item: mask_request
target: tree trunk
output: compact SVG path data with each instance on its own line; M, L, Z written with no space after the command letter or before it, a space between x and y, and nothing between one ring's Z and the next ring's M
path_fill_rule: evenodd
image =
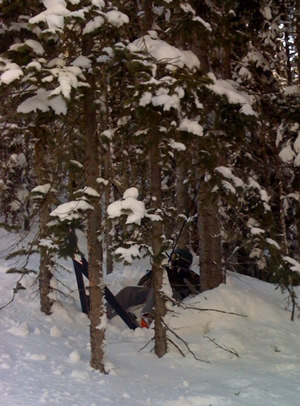
M150 0L144 0L143 5L143 7L145 15L144 29L146 34L147 31L152 29L153 20L152 1Z
M281 239L281 242L283 249L285 255L289 255L289 248L287 231L286 216L284 207L284 203L283 196L284 198L283 184L284 180L283 180L281 164L280 160L277 154L276 159L276 168L277 172L278 188L279 218L279 228L280 232L279 235Z
M298 75L298 86L300 86L300 0L296 0L296 48L298 57L297 61ZM298 246L298 255L300 255L300 208L298 207L297 206L296 213L296 222L298 241L297 240ZM300 189L300 175L299 170L297 174L298 190Z
M102 245L99 239L99 229L101 226L101 208L98 198L94 198L89 202L93 208L88 214L87 227L88 258L89 264L89 283L90 305L90 330L91 358L90 363L93 368L105 373L104 359L104 348L105 328L101 324L102 317L104 314L104 289L102 263L103 257ZM96 112L95 95L96 91L95 86L95 77L92 73L87 76L90 87L85 90L84 101L84 131L86 146L86 179L87 185L97 191L98 187L96 181L99 175L99 154L97 130ZM88 39L83 45L84 54L88 56L92 48Z
M231 64L231 55L232 51L231 48L232 46L230 38L230 32L232 28L231 27L229 22L224 20L223 25L222 34L221 38L222 44L221 52L222 54L221 69L222 77L225 79L232 79ZM223 9L223 12L225 12L225 9ZM227 15L228 11L226 11Z
M40 305L41 311L47 315L51 315L53 300L48 296L52 291L51 285L51 281L53 274L54 264L52 256L48 251L47 247L41 247L40 252L39 282L40 300ZM49 212L50 214L50 207L49 200L46 195L46 197L40 209L40 219L39 223L40 235L40 239L46 238L48 234L47 225L50 219Z
M218 202L216 197L211 195L211 191L209 185L204 180L200 180L201 183L197 201L198 217L198 226L200 253L200 286L202 291L213 289L223 282L223 275L221 257L221 233L218 212Z
M52 257L47 248L48 247L41 247L40 250L39 284L40 300L40 305L41 311L48 315L51 315L53 301L49 296L52 291L50 284L51 283L53 266L54 265ZM39 121L37 119L36 126L36 136L38 140L35 150L35 157L36 171L39 184L51 183L51 176L45 169L49 164L48 160L49 156L49 152L47 142L49 135ZM49 193L45 195L40 207L39 220L39 240L48 237L48 232L47 225L50 219L51 203L50 195Z
M208 73L210 69L209 65L209 61L208 54L209 56L208 42L204 36L202 36L199 38L194 32L193 37L193 41L191 45L191 50L195 53L198 58L200 62L200 64L201 72L204 74Z
M183 157L178 157L177 161L176 174L176 194L177 216L177 225L176 229L177 233L177 239L179 235L179 238L177 244L179 248L187 248L189 244L189 233L188 228L186 224L186 215L190 215L187 212L189 208L190 204L188 193L188 189L187 184L185 181L187 178L187 166L185 161Z
M298 61L297 65L298 71L298 83L300 87L300 0L296 0L296 41L296 46L298 58L297 61Z
M112 168L111 167L110 144L108 144L105 152L104 161L104 167L105 179L109 181L105 188L105 210L111 202L111 183L110 181ZM109 274L113 272L113 259L112 254L110 248L112 245L112 229L111 222L108 220L105 225L105 234L106 256L106 274Z
M153 274L153 283L155 298L155 352L158 357L162 357L167 351L167 346L166 329L163 323L163 318L166 313L166 308L165 301L161 292L163 277L163 270L161 266L162 256L162 239L163 229L161 221L152 221L152 238L153 260L152 268ZM161 209L162 198L161 193L161 176L159 162L160 158L159 143L159 139L157 134L152 134L151 141L150 155L151 173L151 194L154 208L157 210Z

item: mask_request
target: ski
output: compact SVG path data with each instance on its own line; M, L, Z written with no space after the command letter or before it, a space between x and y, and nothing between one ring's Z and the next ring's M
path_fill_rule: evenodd
M139 325L131 314L122 306L120 304L114 295L107 286L105 286L104 290L105 296L105 298L107 301L117 313L126 324L129 328L135 330Z
M85 265L83 261L81 256L77 254L75 254L73 258L73 263L78 289L81 306L82 312L88 315L89 313L89 302L85 287L83 276L84 275L88 277L85 273Z
M83 277L83 275L88 279L89 276L88 271L88 263L84 256L80 254L75 254L73 257L73 263L77 282L82 311L87 314L89 314L89 299L86 293ZM104 291L105 298L107 301L121 318L129 328L135 330L139 325L136 321L125 308L123 308L114 295L106 285Z

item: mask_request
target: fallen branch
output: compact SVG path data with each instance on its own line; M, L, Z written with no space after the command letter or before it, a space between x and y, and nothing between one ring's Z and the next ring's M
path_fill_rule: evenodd
M14 289L13 290L13 294L11 300L9 302L2 306L0 306L0 311L7 307L8 306L14 301L15 297L19 290L23 290L25 289L22 285L20 281L21 281L24 275L22 275L18 281L17 281Z
M163 321L163 324L168 331L169 331L186 346L187 350L192 354L195 360L206 363L210 363L211 362L207 361L197 358L193 351L190 348L187 342L183 339Z
M204 338L206 338L210 341L212 342L219 348L234 355L239 358L239 355L236 350L235 350L231 348L231 349L227 347L224 347L220 345L217 343L216 343L215 339L213 339L207 336L204 336Z
M184 353L180 348L174 341L169 338L167 338L167 341L171 343L173 346L174 344L174 346L183 357L185 357L185 354Z
M233 315L241 317L249 317L246 315L234 312L230 312L217 309L204 308L200 308L192 306L181 304L179 305L185 309L190 309L194 310L205 311L209 312L209 311L213 312L217 312L225 314Z
M153 337L149 339L145 345L141 348L139 348L141 349L137 351L140 352L147 347L150 342L154 340L154 338ZM151 353L153 351L153 347L150 351Z

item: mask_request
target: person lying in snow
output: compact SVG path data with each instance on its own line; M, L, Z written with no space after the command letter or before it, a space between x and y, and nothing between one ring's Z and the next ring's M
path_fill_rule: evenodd
M180 301L192 294L198 294L200 291L200 277L196 273L189 269L193 261L193 256L188 250L179 248L173 251L171 258L170 266L166 267L170 284L173 292L173 297L176 301ZM141 319L139 323L141 327L149 328L154 318L154 290L152 286L152 271L148 271L140 280L137 286L129 286L122 289L116 294L116 298L122 306L126 309L132 306L143 304L142 315ZM108 320L112 318L117 314L110 304L106 303Z

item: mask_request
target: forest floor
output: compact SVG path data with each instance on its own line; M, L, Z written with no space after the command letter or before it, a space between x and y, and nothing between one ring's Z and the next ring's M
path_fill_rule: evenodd
M298 312L293 323L290 319L291 315L287 296L273 285L248 277L228 272L226 284L213 290L185 300L182 307L174 307L167 317L167 322L170 328L168 335L172 342L167 355L160 359L153 352L153 330L139 329L131 332L118 316L110 321L106 333L106 366L108 374L101 374L90 367L89 321L86 315L81 313L72 262L60 260L60 270L57 275L59 290L67 294L58 293L52 316L46 316L40 312L37 280L33 274L23 278L21 282L26 289L18 291L12 303L0 310L0 406L24 406L51 405L74 406L146 406L300 406L300 321ZM5 256L18 237L2 230L0 236L0 308L9 302L19 275L6 273L7 269L20 264L21 258L5 260ZM128 267L117 264L114 272L104 279L115 294L123 286L135 284L148 267L147 263L140 261ZM34 255L27 266L37 271L39 266L39 255ZM197 272L197 258L192 268ZM295 291L300 297L300 287Z

